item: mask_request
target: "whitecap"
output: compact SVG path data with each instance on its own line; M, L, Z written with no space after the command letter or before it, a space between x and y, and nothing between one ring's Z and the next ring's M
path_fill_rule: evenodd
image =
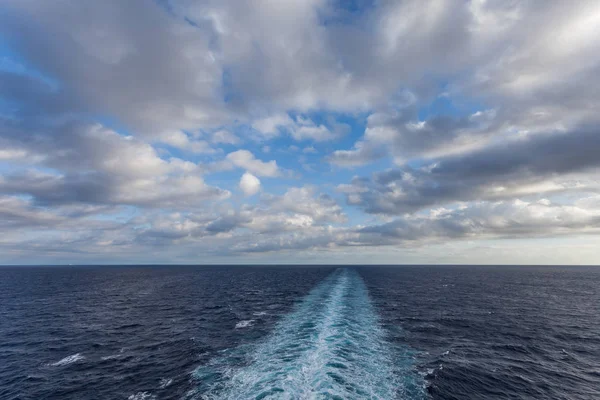
M79 353L78 353L71 355L64 358L54 363L48 364L51 366L62 366L71 364L81 360L85 359L85 357Z
M161 378L159 382L159 385L161 389L163 389L171 385L173 381L173 379L169 378Z
M145 392L138 392L129 396L128 399L129 400L155 400L156 398L156 396L150 393L143 391Z
M245 328L253 325L253 324L255 320L251 319L252 320L243 320L239 322L235 325L235 329Z
M267 315L267 312L263 311L259 311L261 312L254 312L253 315L256 316L262 316Z

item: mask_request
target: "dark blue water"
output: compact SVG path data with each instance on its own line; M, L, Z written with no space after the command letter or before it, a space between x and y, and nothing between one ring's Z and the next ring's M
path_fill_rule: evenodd
M586 267L273 267L168 267L0 267L0 399L441 399L600 399L600 268Z

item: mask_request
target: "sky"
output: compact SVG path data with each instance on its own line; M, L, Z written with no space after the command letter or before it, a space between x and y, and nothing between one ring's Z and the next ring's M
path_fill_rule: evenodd
M0 5L0 264L268 263L519 264L600 264L600 1L413 0L102 0L5 0Z

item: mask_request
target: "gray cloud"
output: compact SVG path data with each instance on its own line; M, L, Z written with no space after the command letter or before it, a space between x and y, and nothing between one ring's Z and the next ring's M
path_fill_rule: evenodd
M110 1L72 5L68 2L48 4L32 0L6 2L2 31L24 54L27 59L62 84L65 95L95 111L118 116L121 121L143 133L176 129L192 129L202 125L218 123L234 115L251 111L250 106L261 109L311 109L322 107L337 109L367 109L383 103L404 82L414 80L425 66L442 65L448 71L452 65L473 61L468 56L471 37L468 27L474 16L468 7L457 8L450 2L441 3L432 17L415 1L382 3L357 26L342 24L322 25L322 14L329 6L327 1L288 2L285 6L276 3L262 4L259 8L241 1L219 2L172 1L167 12L156 3ZM400 28L396 21L399 15L406 23ZM402 40L409 34L413 40ZM94 14L94 19L82 17Z
M219 217L215 220L209 223L206 227L206 231L213 234L229 232L248 223L252 222L252 217L244 212L243 214L223 215Z
M398 164L417 157L429 157L461 152L486 144L494 135L496 129L506 123L506 119L496 119L496 112L492 110L474 113L465 117L454 117L442 115L432 117L424 121L419 121L417 117L417 108L414 103L402 109L371 114L367 119L367 124L363 138L356 142L352 150L335 150L327 160L333 164L345 167L351 167L364 165L389 155L393 156Z
M397 219L387 223L360 228L358 232L365 235L362 240L373 240L378 244L382 238L396 244L407 242L421 243L431 241L438 241L474 238L519 238L541 236L556 236L575 233L597 233L600 228L600 210L551 203L544 199L536 202L513 201L483 202L468 204L456 209L439 209L427 216L417 216Z
M328 195L318 194L313 187L290 188L282 196L264 195L256 206L246 205L237 210L228 208L205 213L178 213L166 215L150 216L131 222L134 226L146 226L139 229L138 235L141 241L153 240L174 241L183 239L190 240L205 240L209 237L217 236L221 246L231 246L239 242L251 243L255 240L277 241L278 237L288 234L295 236L311 235L315 232L329 232L332 224L345 222L346 218L340 206Z
M587 100L595 97L597 80L592 78L598 67L597 44L592 37L596 14L595 1L581 1L576 8L559 1L547 1L542 8L534 2L465 2L458 6L452 1L437 1L433 7L422 7L421 1L380 2L350 23L344 23L344 11L323 0L263 4L257 7L242 1L171 1L167 10L157 3L108 1L73 4L65 1L54 2L51 6L42 1L26 0L5 2L1 32L24 54L26 59L60 82L67 96L95 111L118 116L125 123L142 131L189 129L222 122L232 117L267 111L323 108L350 111L376 109L384 106L399 89L408 87L421 97L431 96L433 81L457 77L455 85L470 93L495 99L506 98L532 104L569 100L586 104L573 95L579 90Z
M33 157L39 157L40 163L51 171L35 169L18 171L0 176L0 193L31 195L38 203L47 205L70 203L113 204L128 204L155 207L194 207L202 200L217 200L227 198L230 192L206 184L197 165L190 162L174 158L162 160L151 145L131 137L125 137L98 125L88 125L80 123L70 123L53 128L47 128L48 132L13 137L9 142L23 149Z
M368 213L399 214L415 211L424 208L458 201L491 200L530 194L573 189L573 184L568 184L569 174L588 172L600 167L600 160L597 156L600 144L597 127L585 127L573 132L540 134L491 145L468 153L443 157L429 161L429 165L419 168L406 167L373 174L372 178L355 178L350 185L342 185L338 188L346 194L349 203L360 206Z
M191 129L201 124L218 121L226 112L216 98L221 90L221 67L211 54L209 38L190 25L172 18L155 2L134 1L125 3L116 1L71 3L62 0L51 5L44 2L25 0L5 3L0 31L33 64L50 77L59 81L60 90L70 104L81 104L84 109L105 115L115 116L123 123L143 134L186 128Z

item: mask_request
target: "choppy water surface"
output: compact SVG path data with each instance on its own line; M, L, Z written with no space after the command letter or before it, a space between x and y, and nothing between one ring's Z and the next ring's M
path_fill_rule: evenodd
M541 399L600 399L600 268L580 267L267 267L88 267L0 268L0 399L394 399Z

